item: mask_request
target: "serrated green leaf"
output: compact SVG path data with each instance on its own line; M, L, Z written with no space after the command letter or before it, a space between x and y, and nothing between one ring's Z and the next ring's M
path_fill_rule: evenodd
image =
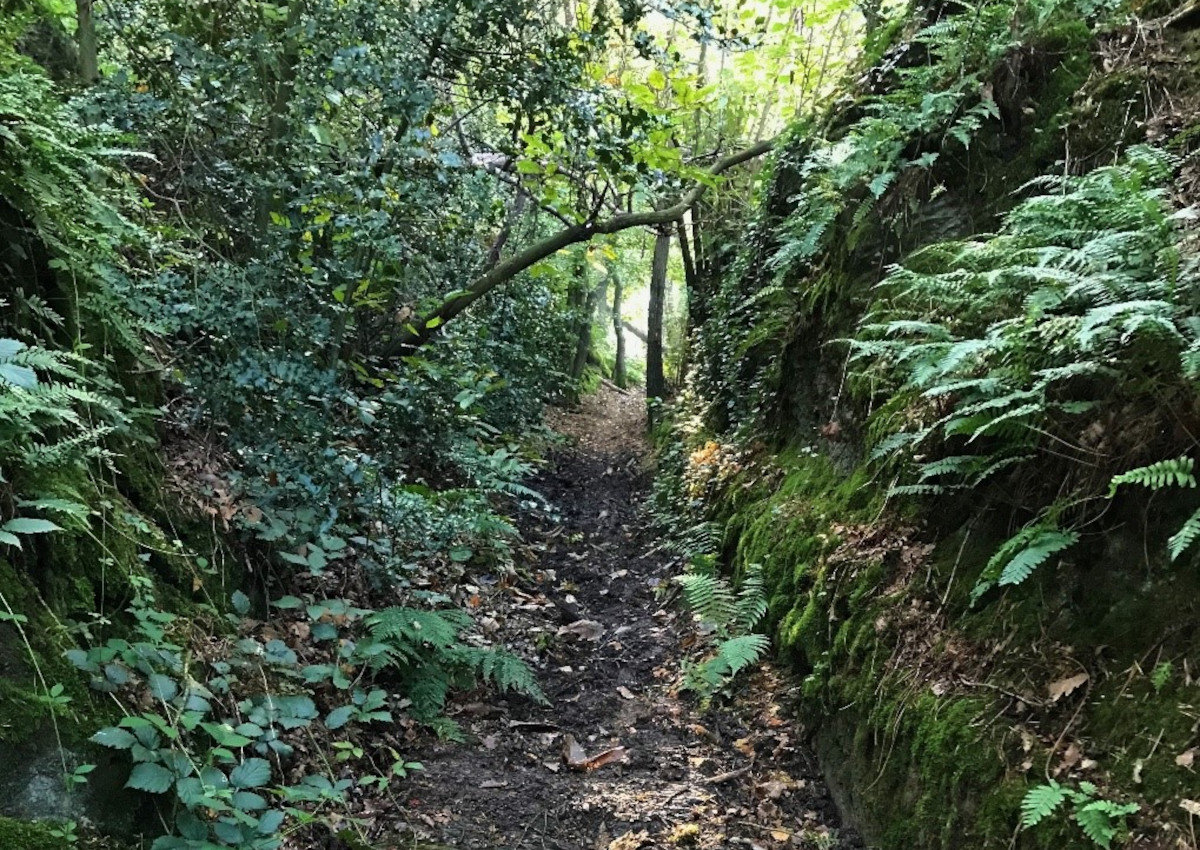
M135 765L125 787L150 793L159 794L166 793L174 785L175 777L171 772L160 765L152 763L142 763Z
M234 768L229 775L230 784L237 788L243 789L260 787L270 781L271 769L269 762L260 758L250 758Z
M115 727L107 727L96 732L89 740L102 746L114 749L131 749L137 741L134 735L123 729Z

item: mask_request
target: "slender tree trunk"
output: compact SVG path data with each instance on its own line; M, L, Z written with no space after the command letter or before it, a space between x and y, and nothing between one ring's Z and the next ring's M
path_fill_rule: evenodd
M591 341L593 318L597 311L598 306L607 289L607 280L605 279L589 292L585 302L582 307L582 313L578 329L577 344L570 374L573 381L581 380L591 352Z
M700 300L701 296L696 270L691 253L689 241L683 220L676 221L676 233L683 262L685 281L685 326L683 330L683 343L681 347L681 359L679 365L679 373L680 385L687 372L690 347L688 341L693 325L690 319L693 312L694 304Z
M622 283L619 276L613 274L613 292L612 319L615 336L615 355L613 375L613 381L620 388L625 389L628 383L625 356L625 341L622 314Z
M80 77L85 85L92 85L99 81L98 58L98 44L94 17L93 0L76 0L78 55Z
M663 332L667 274L671 237L671 227L663 226L657 230L652 264L649 299L646 365L646 394L648 398L664 398L666 394L666 384L664 370Z

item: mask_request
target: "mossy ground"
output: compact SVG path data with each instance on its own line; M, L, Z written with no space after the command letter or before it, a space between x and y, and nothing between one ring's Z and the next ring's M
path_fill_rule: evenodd
M6 850L70 850L72 844L61 837L51 835L52 825L37 823L31 823L0 817L0 846Z

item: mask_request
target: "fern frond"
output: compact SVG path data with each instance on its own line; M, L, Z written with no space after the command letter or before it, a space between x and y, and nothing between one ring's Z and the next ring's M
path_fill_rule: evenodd
M1067 799L1067 790L1052 779L1049 783L1032 787L1026 792L1021 804L1021 826L1028 828L1036 826L1047 817L1054 813Z
M1170 557L1172 561L1176 560L1193 545L1200 536L1200 508L1189 517L1189 518L1179 530L1169 538L1168 545Z
M1101 799L1094 800L1076 808L1074 818L1089 839L1105 850L1109 850L1113 840L1122 829L1125 816L1136 813L1140 807L1136 804L1119 804L1110 800Z
M1134 484L1157 490L1170 486L1193 488L1197 487L1197 481L1194 474L1194 460L1184 455L1178 458L1159 461L1146 466L1136 468L1116 476L1110 481L1109 497L1114 496L1119 486L1126 484Z
M377 641L394 644L398 642L418 645L427 644L440 649L449 648L457 642L459 635L470 623L470 617L461 611L451 610L437 612L405 607L393 607L377 611L366 618L365 622L373 638Z
M1003 567L998 580L999 585L1016 585L1025 581L1033 572L1038 567L1052 555L1073 546L1079 539L1078 532L1066 532L1050 529L1043 529L1029 540L1026 546L1016 553Z
M685 602L700 620L718 629L725 629L736 615L737 607L736 598L728 583L720 576L689 573L675 577L676 582L683 588Z
M740 631L748 631L754 628L767 613L768 605L765 589L764 569L761 564L755 563L747 566L738 590L733 619L733 626Z

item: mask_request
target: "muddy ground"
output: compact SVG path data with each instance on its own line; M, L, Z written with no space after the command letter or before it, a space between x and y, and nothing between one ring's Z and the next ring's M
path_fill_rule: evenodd
M525 655L536 670L550 703L541 706L526 698L465 695L451 710L468 738L467 743L442 742L424 733L405 753L425 766L404 787L408 840L456 847L555 850L633 850L637 848L849 848L861 846L854 834L838 830L837 815L793 711L789 694L795 684L766 666L745 677L734 698L701 711L693 695L677 693L682 661L697 654L691 618L673 598L671 580L683 567L649 528L641 506L648 489L641 399L606 386L577 413L554 413L549 420L570 439L532 486L546 496L552 508L527 515L521 528L528 545L517 577L501 582L479 576L476 613L494 641Z

